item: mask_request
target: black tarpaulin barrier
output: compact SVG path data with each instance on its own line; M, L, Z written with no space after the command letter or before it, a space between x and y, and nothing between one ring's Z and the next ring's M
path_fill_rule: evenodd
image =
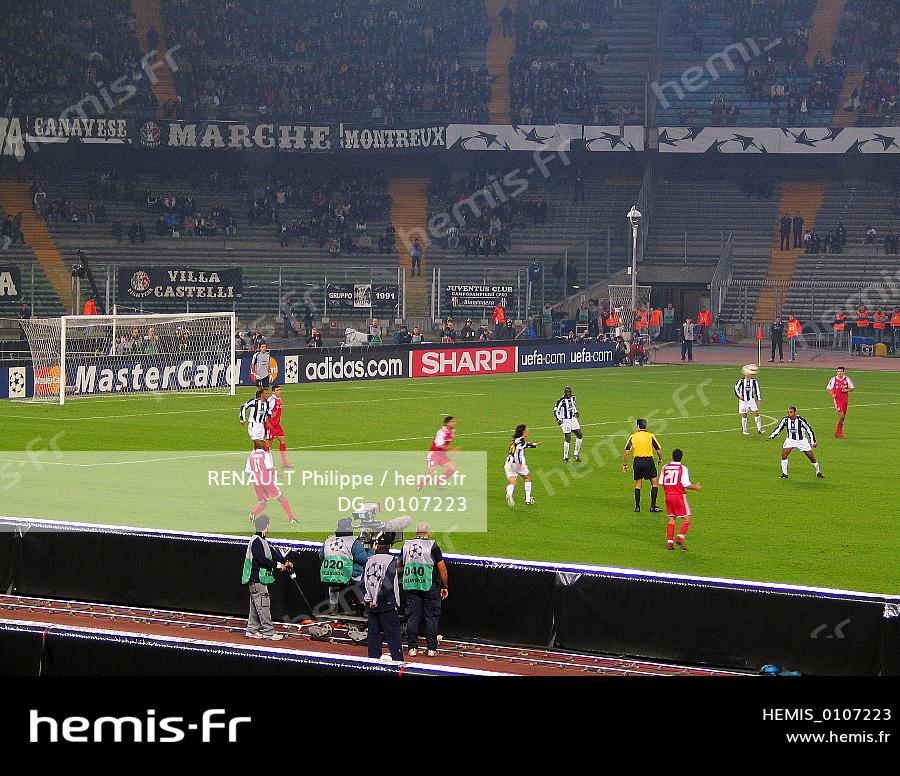
M41 660L43 635L40 630L28 629L15 624L0 625L0 676L36 676L41 675Z
M697 583L672 579L605 576L585 573L561 573L557 575L557 644L560 648L647 657L662 660L753 669L769 663L805 673L831 675L878 673L883 602Z
M900 676L900 603L887 603L884 607L884 613L882 623L881 648L881 674L888 676Z

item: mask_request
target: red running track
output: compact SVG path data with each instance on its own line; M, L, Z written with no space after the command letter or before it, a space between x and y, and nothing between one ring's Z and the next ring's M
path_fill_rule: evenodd
M302 625L277 623L277 628L285 638L278 642L261 642L248 639L243 635L245 620L234 617L4 595L0 595L0 625L19 625L39 628L51 632L55 630L121 636L137 636L151 641L158 636L160 644L174 640L188 644L226 645L252 654L277 650L283 654L313 655L321 659L361 659L366 657L366 647L339 637L331 641L314 640L303 632ZM631 676L725 676L746 675L739 672L675 665L650 661L443 640L437 657L429 658L421 654L408 662L419 670L438 669L460 669L471 672L527 676L563 676L586 675Z

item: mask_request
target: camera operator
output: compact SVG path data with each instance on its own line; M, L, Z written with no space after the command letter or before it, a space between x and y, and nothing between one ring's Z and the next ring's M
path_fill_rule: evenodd
M427 656L432 657L437 654L438 625L441 611L441 602L448 596L448 577L446 565L438 544L430 538L430 525L423 522L417 525L415 538L405 542L402 549L402 587L407 593L407 635L408 655L415 656L418 650L419 627L424 613Z
M380 659L383 641L387 642L392 660L403 661L399 612L399 576L401 572L399 560L390 554L390 548L396 539L393 532L381 531L374 540L375 553L366 563L364 574L365 601L367 605L368 621L368 658Z
M249 584L250 602L249 616L245 636L249 638L278 641L284 637L276 631L272 623L268 585L274 583L276 570L290 570L294 565L285 559L281 552L269 544L266 538L269 527L269 518L264 514L256 517L254 521L255 533L247 545L243 569L242 584Z
M374 554L374 549L366 549L361 541L353 535L352 521L349 517L338 520L335 533L326 539L318 554L322 563L320 569L320 579L327 587L329 603L328 615L337 612L341 589L352 583L361 603L365 595L358 588L367 560Z

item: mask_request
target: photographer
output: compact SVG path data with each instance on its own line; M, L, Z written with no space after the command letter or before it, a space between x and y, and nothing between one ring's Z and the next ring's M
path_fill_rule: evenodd
M447 568L440 549L436 542L430 539L430 525L423 522L417 525L415 538L404 543L402 550L402 587L407 593L408 618L407 625L407 636L408 654L413 657L417 654L420 623L424 614L427 655L431 657L436 656L438 643L438 626L441 610L441 602L448 596L448 579Z
M352 583L362 603L364 595L358 587L367 561L374 553L373 549L366 549L361 541L353 535L352 521L349 517L338 520L335 533L327 538L318 552L321 562L320 579L327 587L329 603L328 614L334 614L337 610L342 589Z
M401 572L399 560L390 554L390 548L395 540L394 532L381 531L374 540L375 553L366 563L363 576L368 618L368 658L381 659L382 641L387 641L392 659L399 662L403 660L399 611L399 577Z
M290 570L294 565L285 559L281 552L269 544L266 538L269 527L269 518L265 515L260 515L254 519L255 533L247 545L243 569L242 584L249 585L250 601L249 615L245 635L249 638L279 641L284 637L276 631L272 623L268 585L274 583L276 570Z

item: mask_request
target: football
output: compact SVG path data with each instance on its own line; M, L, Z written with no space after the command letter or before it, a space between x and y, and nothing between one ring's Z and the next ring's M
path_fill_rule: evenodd
M752 364L747 364L742 367L742 371L745 376L754 376L758 373L758 369L757 365L750 363Z

